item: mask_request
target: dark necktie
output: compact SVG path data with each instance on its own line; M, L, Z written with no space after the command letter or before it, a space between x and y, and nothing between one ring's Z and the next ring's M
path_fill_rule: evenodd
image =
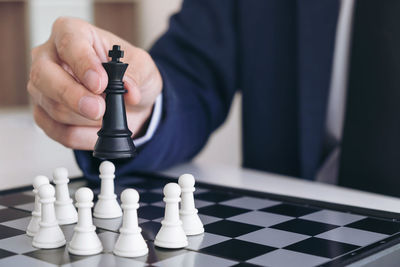
M339 172L339 184L364 190L396 196L400 196L400 1L396 0L357 0L355 7L349 74L347 105L342 144L342 151Z

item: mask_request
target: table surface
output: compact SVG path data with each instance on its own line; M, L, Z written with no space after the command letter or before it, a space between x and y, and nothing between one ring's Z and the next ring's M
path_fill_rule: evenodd
M66 167L69 171L71 177L80 176L81 172L76 163L72 151L49 138L45 134L40 128L36 126L29 108L0 109L0 190L8 189L22 186L31 185L34 177L39 174L51 177L52 171L58 167Z
M212 165L209 164L205 165L189 163L174 167L162 173L166 175L175 177L186 172L191 173L195 176L197 180L205 183L270 193L274 194L291 196L296 197L359 207L400 213L400 199L393 197L350 189L332 185L269 173L248 169L222 165L218 164Z

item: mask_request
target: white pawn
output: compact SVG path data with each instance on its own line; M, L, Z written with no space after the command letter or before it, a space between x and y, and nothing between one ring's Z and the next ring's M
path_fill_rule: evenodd
M162 226L155 238L154 244L159 247L172 249L177 248L182 248L188 245L188 241L185 233L182 226L182 222L179 217L179 206L181 190L178 184L174 183L168 183L163 190L164 196L163 200L165 203L165 214L164 218L161 222Z
M100 173L101 184L100 193L98 196L98 200L94 208L93 216L97 218L102 218L104 219L122 217L122 211L116 199L116 195L114 192L114 188L115 168L114 164L109 161L103 161L100 165L99 169Z
M76 223L78 218L76 209L73 205L73 202L69 194L68 184L69 182L67 169L63 168L56 168L53 173L53 181L55 185L56 191L56 196L55 207L56 217L58 221L59 225L64 225L69 224Z
M124 257L138 257L146 255L148 252L148 248L146 243L141 233L141 229L138 225L138 221L137 210L139 207L139 195L137 191L133 189L126 189L121 193L122 208L124 212L123 217L123 223L120 229L120 234L118 238L113 251L116 255Z
M55 200L55 190L53 186L49 184L44 184L39 187L38 195L39 194L41 206L41 220L39 224L40 226L39 230L34 237L32 244L34 247L47 249L56 248L63 246L66 242L64 235L58 224L55 214L54 204Z
M195 207L194 196L193 192L195 191L195 180L192 174L184 174L179 177L178 182L181 188L181 194L182 202L181 200L180 218L183 224L183 228L187 236L188 235L196 235L204 233L204 228L202 223L198 215L198 211Z
M38 192L38 190L40 186L45 184L49 184L49 179L45 176L37 176L34 178L33 185L33 192L35 196L35 200L34 209L32 212L32 216L27 228L26 232L28 236L32 236L33 237L39 230L39 224L41 220L41 207L40 198Z
M100 253L103 249L102 245L100 240L95 232L96 228L93 224L92 220L91 209L93 206L93 191L86 187L84 187L77 190L75 194L76 206L78 209L78 222L74 229L74 233L68 247L68 251L72 254L79 255L92 255Z

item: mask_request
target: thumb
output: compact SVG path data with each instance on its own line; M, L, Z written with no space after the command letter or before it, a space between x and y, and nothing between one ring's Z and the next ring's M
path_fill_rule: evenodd
M125 53L126 57L126 61L125 62L129 64L124 79L124 83L127 93L125 96L125 100L128 105L139 107L137 108L152 106L156 98L161 91L162 85L162 78L156 65L150 55L142 49L131 46L131 48Z

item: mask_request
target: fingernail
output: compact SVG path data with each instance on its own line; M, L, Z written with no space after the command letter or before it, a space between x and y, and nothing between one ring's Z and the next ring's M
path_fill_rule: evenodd
M80 99L80 100L78 105L80 113L84 116L88 118L96 120L100 119L100 104L97 98L89 96L85 96Z
M91 70L87 70L85 74L84 73L83 81L82 81L84 85L92 91L95 92L99 92L101 87L101 81L100 76L96 71L89 69Z

